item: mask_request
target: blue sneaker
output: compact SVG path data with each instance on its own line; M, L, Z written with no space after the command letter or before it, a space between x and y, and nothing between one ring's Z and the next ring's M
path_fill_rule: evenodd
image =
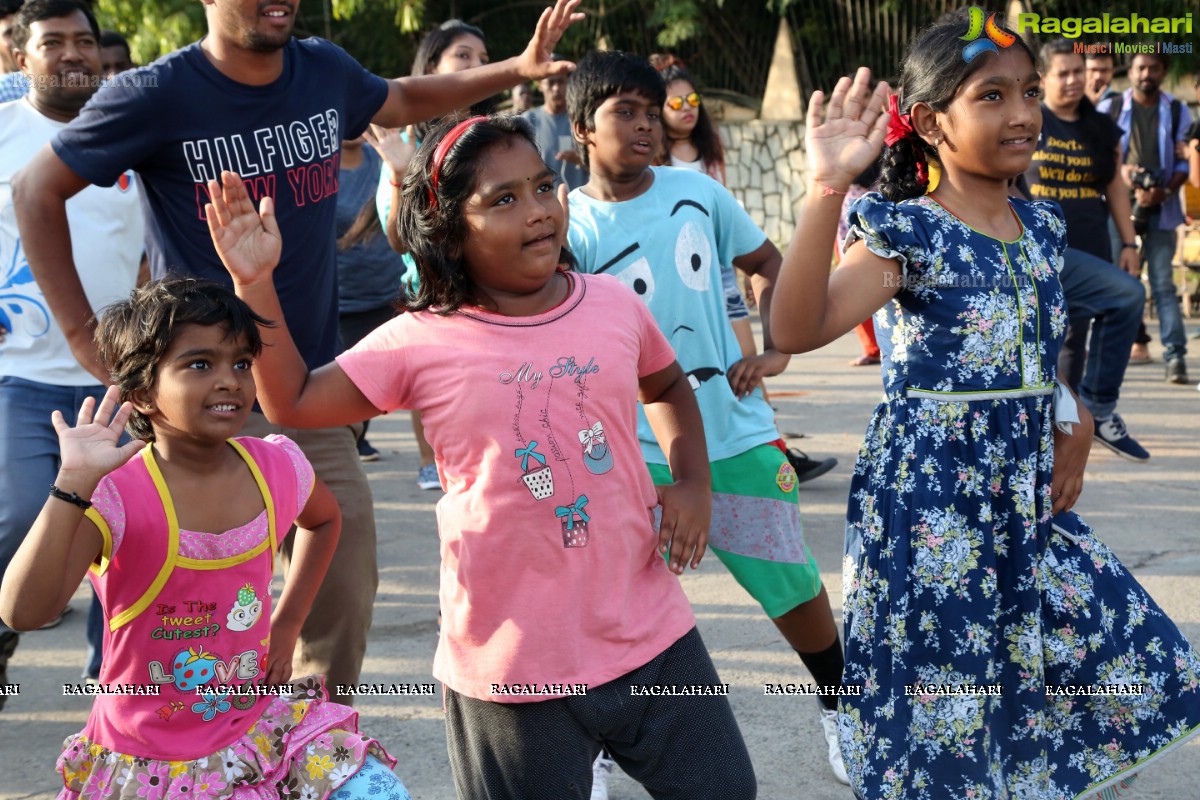
M421 467L418 472L417 483L420 489L426 490L441 489L441 486L437 470L436 465L432 464L428 464Z
M1128 434L1124 421L1119 414L1114 413L1111 418L1104 420L1094 420L1095 428L1095 435L1094 440L1104 445L1118 455L1132 461L1145 462L1150 458L1150 453Z

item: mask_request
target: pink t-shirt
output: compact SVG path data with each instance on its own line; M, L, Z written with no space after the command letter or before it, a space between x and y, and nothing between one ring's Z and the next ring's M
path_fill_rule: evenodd
M635 434L638 379L670 366L675 355L645 307L630 290L610 277L569 274L571 292L563 303L536 317L508 317L469 307L449 316L404 313L374 331L336 361L366 397L379 409L418 408L446 491L437 508L442 561L440 594L443 625L434 665L434 675L457 692L489 701L522 702L570 693L561 691L535 697L504 693L511 685L603 684L649 662L694 626L692 610L678 582L655 551L656 534L650 518L657 499Z

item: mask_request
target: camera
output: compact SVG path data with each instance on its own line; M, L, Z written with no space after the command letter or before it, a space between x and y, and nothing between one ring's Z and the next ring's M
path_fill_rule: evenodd
M1132 208L1131 219L1136 235L1143 236L1148 230L1150 215L1159 209L1161 204L1152 206L1143 206L1135 201ZM1134 188L1149 190L1163 186L1164 182L1160 173L1152 170L1141 169L1133 173L1130 180Z

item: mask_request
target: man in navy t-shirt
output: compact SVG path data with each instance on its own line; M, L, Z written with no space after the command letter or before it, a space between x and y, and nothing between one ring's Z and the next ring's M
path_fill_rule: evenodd
M75 122L62 131L13 181L18 223L31 268L78 361L107 384L108 376L99 362L89 326L93 315L75 268L64 202L89 184L110 186L130 167L140 176L147 248L154 277L177 273L231 283L212 246L204 213L208 181L228 169L244 177L254 200L273 196L285 248L274 278L289 330L310 369L331 361L338 347L335 248L335 217L340 141L358 137L371 121L392 129L439 116L525 81L571 71L573 64L551 61L551 52L565 28L582 16L572 13L580 0L560 0L542 15L528 48L519 56L469 71L388 81L368 73L340 48L321 39L295 40L292 36L297 0L284 0L265 6L254 0L205 0L208 36L145 67L123 74L115 84L101 89ZM358 681L377 580L373 507L350 428L290 432L338 499L344 521L337 551L301 635L296 674L324 673L332 689ZM261 414L253 414L244 433L259 436L274 430Z

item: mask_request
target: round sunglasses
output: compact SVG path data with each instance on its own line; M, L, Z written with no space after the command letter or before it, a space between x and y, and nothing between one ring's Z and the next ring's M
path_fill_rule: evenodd
M685 96L674 96L666 98L666 106L672 110L678 110L682 109L685 103L694 108L701 106L701 97L698 92L693 92Z

